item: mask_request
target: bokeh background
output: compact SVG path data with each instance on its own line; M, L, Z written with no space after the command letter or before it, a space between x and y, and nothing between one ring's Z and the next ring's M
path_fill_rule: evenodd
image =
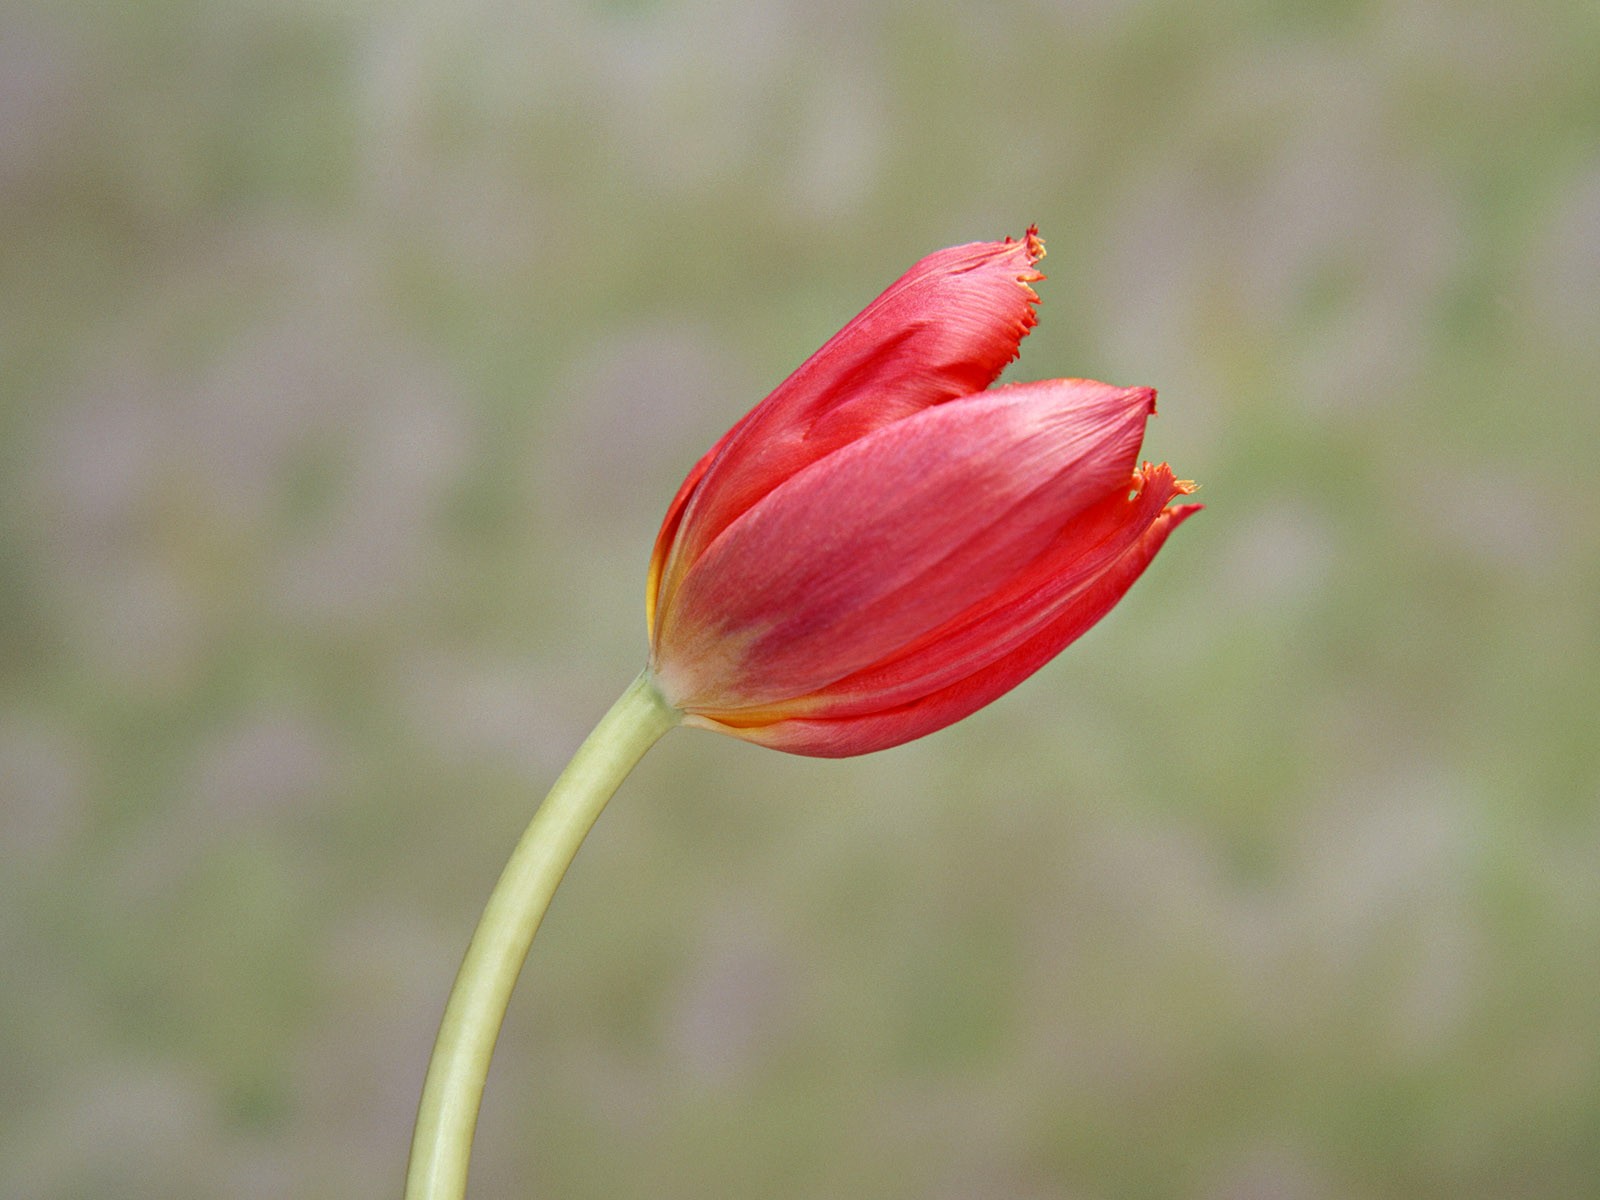
M1041 320L1012 376L1087 375L1162 389L1147 449L1203 483L1206 504L1109 620L1004 702L927 741L856 762L807 762L693 732L671 736L624 786L566 881L513 1004L478 1133L475 1195L560 1197L1580 1197L1600 1179L1600 499L1589 472L1600 420L1600 11L1590 0L1101 0L180 2L23 1L0 20L0 1193L17 1199L397 1196L422 1068L447 987L487 889L545 786L643 659L642 571L663 505L702 448L899 272L932 248L1041 227L1050 244Z

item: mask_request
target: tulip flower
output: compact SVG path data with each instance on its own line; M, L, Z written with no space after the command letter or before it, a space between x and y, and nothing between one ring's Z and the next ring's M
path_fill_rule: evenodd
M1195 505L1167 506L1193 488L1164 466L1134 469L1154 391L1073 379L990 387L1034 323L1042 244L1032 228L1021 242L975 243L925 257L800 367L698 462L672 502L655 545L646 593L653 671L665 698L689 723L802 755L843 756L891 747L956 721L1016 686L1107 613Z
M735 426L696 464L668 508L650 563L646 600L650 663L587 738L541 805L494 888L452 989L425 1082L407 1177L407 1200L461 1200L488 1062L517 976L556 887L602 807L646 750L676 723L704 727L797 754L841 757L894 746L957 721L1015 687L1108 613L1196 505L1171 503L1194 489L1164 465L1137 465L1145 422L1154 412L1154 391L1074 379L992 386L1034 324L1042 243L1032 228L1022 240L956 246L923 259L851 321Z

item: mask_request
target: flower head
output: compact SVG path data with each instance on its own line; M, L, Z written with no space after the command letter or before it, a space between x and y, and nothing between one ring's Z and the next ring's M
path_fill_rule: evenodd
M1145 420L1154 413L1155 392L1074 379L991 386L1033 324L1043 244L1031 228L1022 240L957 246L923 258L736 424L695 466L669 507L652 558L646 593L652 668L663 694L693 724L796 753L836 757L886 748L932 732L971 713L1020 683L1106 614L1149 563L1172 530L1200 506L1168 504L1194 489L1163 465L1137 467Z

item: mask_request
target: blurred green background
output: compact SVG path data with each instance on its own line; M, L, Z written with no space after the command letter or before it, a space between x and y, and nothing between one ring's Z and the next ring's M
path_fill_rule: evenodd
M545 786L643 659L643 569L662 509L690 463L727 425L919 255L1040 225L1050 247L1041 319L1012 377L1092 376L1162 389L1146 450L1203 483L1206 504L1109 620L1012 696L928 741L855 762L808 762L694 732L672 735L626 784L575 865L513 1003L477 1137L475 1195L553 1197L1580 1197L1600 1176L1600 503L1587 466L1600 430L1600 11L1591 0L820 2L816 0L34 3L0 15L0 1190L13 1199L397 1196L422 1069L449 982L487 889Z

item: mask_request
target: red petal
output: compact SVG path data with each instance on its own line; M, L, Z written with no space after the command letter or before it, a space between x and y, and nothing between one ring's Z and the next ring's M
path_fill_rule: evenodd
M688 710L721 713L798 699L873 665L1015 585L1056 544L1066 524L1113 493L1124 497L1154 393L1086 381L1047 381L1001 388L919 413L852 443L799 473L750 509L701 555L661 614L656 650L656 670L671 700Z
M1146 531L1143 537L1066 606L1049 624L999 660L968 677L899 708L859 716L783 719L763 725L743 726L691 714L684 723L715 729L756 743L798 754L825 757L844 757L892 747L936 731L975 712L1016 686L1098 622L1116 603L1148 565L1171 532L1201 506L1186 505L1164 510Z
M1012 653L1080 601L1166 514L1166 504L1188 488L1175 480L1168 465L1146 468L1134 477L1135 495L1120 489L1064 526L1051 547L1013 581L958 617L933 630L888 659L833 684L786 708L785 716L841 717L868 714L907 704L971 676Z
M656 612L703 549L753 504L795 473L847 443L923 409L987 388L1017 354L1020 342L1035 322L1037 296L1028 284L1043 277L1033 266L1043 255L1043 244L1031 228L1022 242L973 243L936 252L917 263L813 355L746 416L698 462L668 510L654 550L647 590L647 610L653 632Z

